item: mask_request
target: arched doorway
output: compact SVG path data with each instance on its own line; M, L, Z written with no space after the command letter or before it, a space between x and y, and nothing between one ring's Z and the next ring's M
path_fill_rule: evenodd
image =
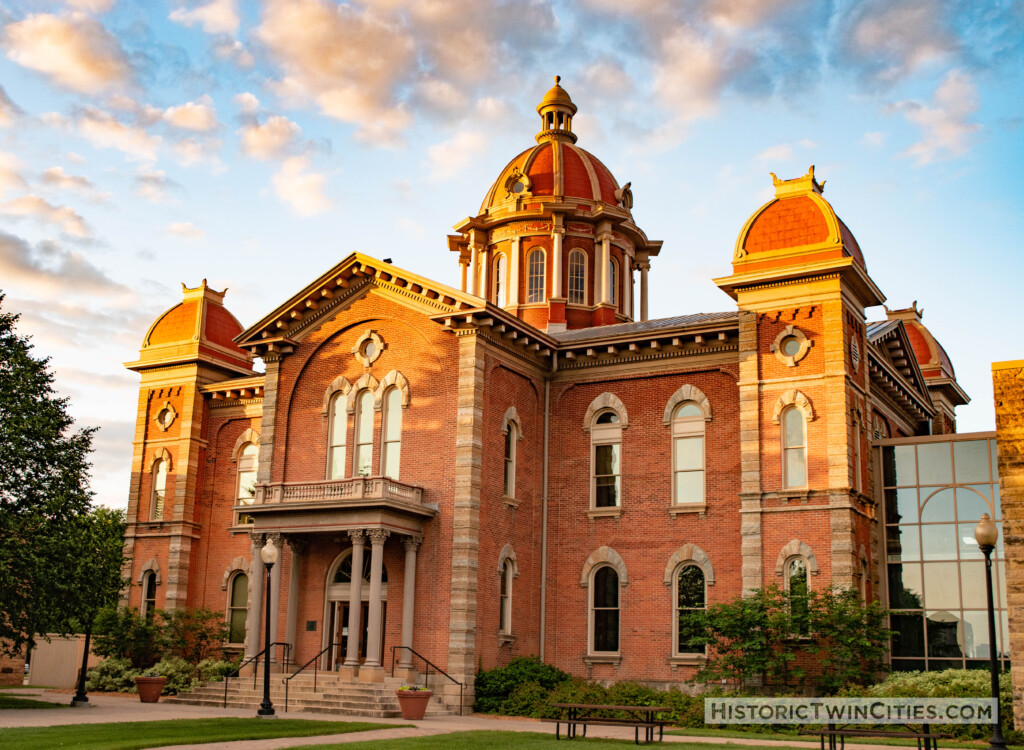
M344 663L348 647L348 630L352 576L352 550L348 549L339 555L329 568L326 584L324 648L331 642L339 644L327 652L326 669L336 670ZM370 575L372 560L372 547L367 547L363 554L361 597L360 637L359 662L363 663L367 653ZM382 564L380 653L384 654L384 640L387 606L388 575L386 567Z

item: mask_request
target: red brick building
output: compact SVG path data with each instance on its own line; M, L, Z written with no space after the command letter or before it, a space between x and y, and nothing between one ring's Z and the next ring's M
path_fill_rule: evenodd
M282 550L271 576L272 640L292 644L291 662L303 663L325 648L324 666L363 681L380 681L391 668L391 647L406 646L470 685L475 671L530 653L582 677L673 683L690 678L701 657L678 629L687 612L773 582L789 587L855 586L871 599L884 589L884 552L870 447L875 439L953 432L956 406L968 402L941 347L922 324L916 305L869 323L865 310L884 303L853 234L825 199L814 173L774 182L776 196L750 216L734 245L731 274L714 281L731 299L724 312L648 320L647 277L663 248L633 223L630 184L620 185L600 160L577 146L571 123L577 108L557 82L538 107L542 125L534 146L515 157L490 187L478 214L457 225L448 243L463 271L459 290L369 256L353 253L245 329L204 282L153 324L131 369L141 373L127 543L132 568L127 603L148 609L208 605L232 623L232 641L252 655L262 647L263 572L259 552L269 538ZM407 649L398 649L402 669L420 664Z

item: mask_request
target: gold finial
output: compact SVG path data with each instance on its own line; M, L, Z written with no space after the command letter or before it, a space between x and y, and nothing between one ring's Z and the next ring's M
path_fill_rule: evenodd
M559 75L555 75L554 77L554 81L556 85L559 85L560 83L561 78Z

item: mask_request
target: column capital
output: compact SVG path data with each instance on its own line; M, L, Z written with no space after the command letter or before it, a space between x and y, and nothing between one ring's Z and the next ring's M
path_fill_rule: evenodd
M363 546L366 540L366 531L363 529L351 529L347 532L350 540L354 546L358 545Z
M366 531L366 534L373 546L382 546L390 535L391 533L389 530L380 528L371 528Z
M566 228L560 225L552 226L551 233L553 235L564 235L566 232Z
M286 542L290 547L294 555L303 555L307 550L309 545L308 540L303 537L291 535L287 535L286 538Z
M403 537L403 543L404 547L407 552L415 552L422 542L423 538L419 535L412 535Z
M265 543L265 534L261 532L250 532L249 535L251 543L256 546L263 546Z
M268 541L272 542L276 547L280 548L282 545L283 534L279 532L272 532L265 534L264 545Z
M600 242L609 242L613 239L613 235L610 231L608 232L604 232L600 233L596 236L596 240Z

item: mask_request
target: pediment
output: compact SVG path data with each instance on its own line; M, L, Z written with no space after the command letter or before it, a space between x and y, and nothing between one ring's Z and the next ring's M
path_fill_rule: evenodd
M911 392L921 404L930 408L932 404L930 395L903 322L899 320L891 320L880 323L873 323L868 325L867 335L869 351L868 364L873 380L883 379L892 382L888 384Z
M371 291L391 297L400 303L420 309L428 316L444 315L482 307L483 300L362 253L353 253L324 273L237 337L235 341L241 348L250 350L254 355L263 357L290 353L294 346L324 321Z

